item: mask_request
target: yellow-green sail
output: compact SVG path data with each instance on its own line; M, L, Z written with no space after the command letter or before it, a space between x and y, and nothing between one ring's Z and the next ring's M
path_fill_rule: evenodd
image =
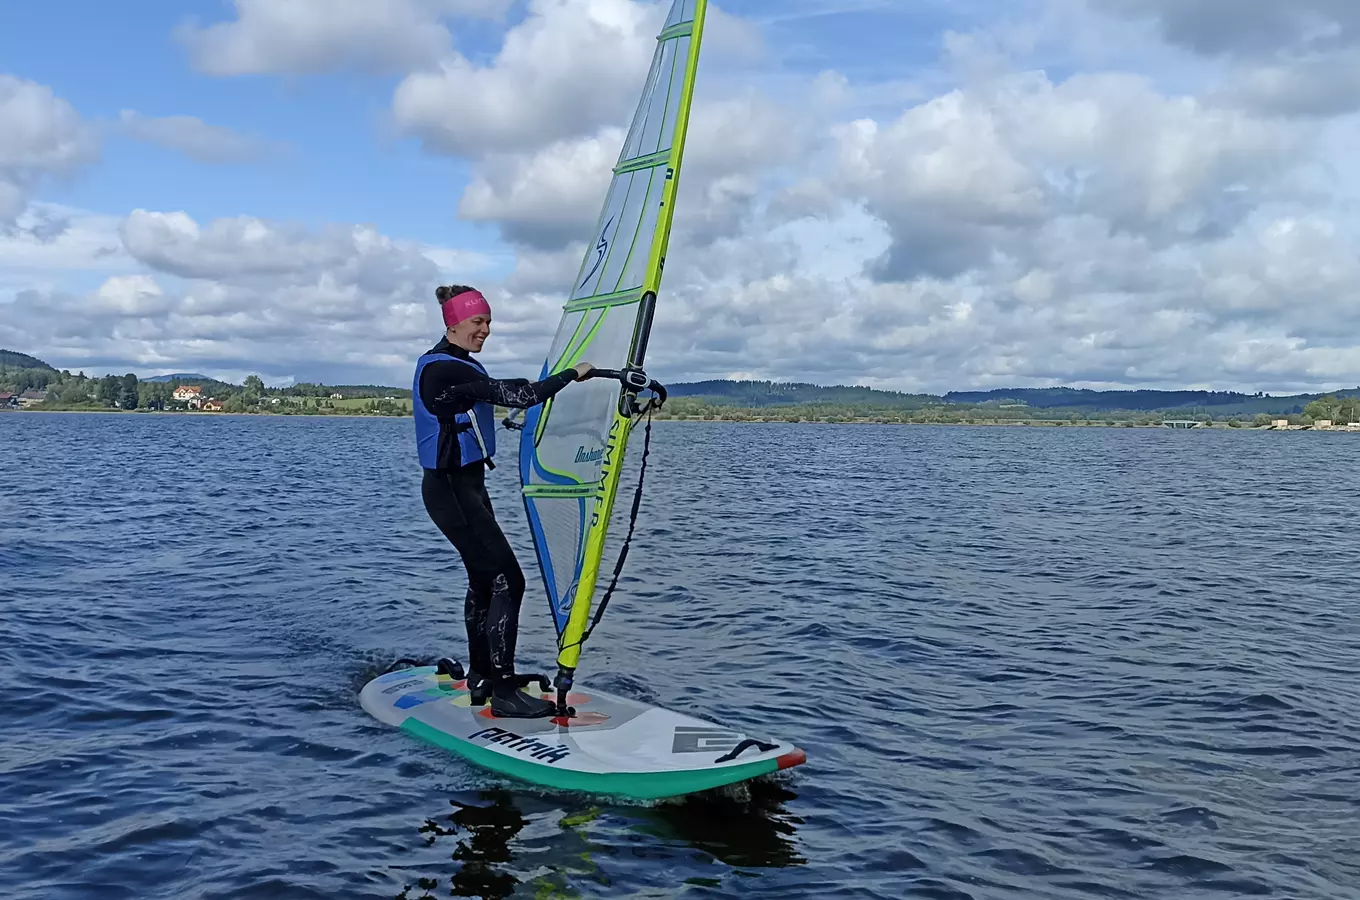
M706 0L675 0L658 38L650 72L589 245L563 309L563 314L542 371L544 376L585 359L600 368L620 372L641 371L668 244L706 12ZM598 378L575 385L526 415L520 445L520 470L525 506L558 637L559 683L575 669L588 622L626 445L635 418L629 401L638 389L614 379Z

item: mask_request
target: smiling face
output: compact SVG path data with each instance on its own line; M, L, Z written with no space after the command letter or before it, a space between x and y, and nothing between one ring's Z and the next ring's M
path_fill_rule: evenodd
M446 329L446 336L449 342L473 353L481 351L490 332L491 316L484 314L478 314L460 322L456 325Z

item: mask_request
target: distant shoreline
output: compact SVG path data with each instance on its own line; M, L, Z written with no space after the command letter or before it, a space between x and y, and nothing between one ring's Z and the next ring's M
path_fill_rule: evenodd
M354 413L319 412L290 414L267 412L231 412L192 410L149 410L143 409L127 410L112 408L86 409L33 409L10 409L0 410L0 414L8 413L23 414L43 413L48 414L106 414L119 415L217 417L229 416L233 417L274 418L339 418L362 419L410 419L410 415L397 416Z
M1090 427L1132 429L1257 431L1319 431L1360 433L1344 427L1318 428L1310 426L1294 426L1279 428L1272 425L1241 424L1234 426L1226 422L1199 423L1192 428L1173 428L1163 423L1093 420L981 420L942 422L920 421L880 421L880 417L846 417L845 421L831 421L810 419L795 421L775 417L761 418L716 416L712 418L686 416L682 417L655 417L654 422L700 423L720 422L744 425L760 424L789 425L884 425L907 426L1043 427L1056 428ZM412 419L410 414L396 416L359 413L316 412L312 413L232 412L193 410L51 409L0 409L0 413L93 414L212 417L327 418L350 419Z

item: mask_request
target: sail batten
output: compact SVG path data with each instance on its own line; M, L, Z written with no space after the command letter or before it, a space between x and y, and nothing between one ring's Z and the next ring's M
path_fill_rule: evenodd
M523 490L526 496L535 497L565 497L576 498L592 496L597 488L597 484L552 485L537 484L525 486Z
M658 37L658 41L663 41L675 38L684 37L689 37L693 32L692 22L685 22L670 27L662 31Z
M657 37L651 65L585 253L565 299L557 330L544 361L543 377L585 359L602 369L621 372L641 365L667 247L707 0L675 0ZM602 556L622 460L632 423L619 381L602 378L580 382L526 413L519 452L522 493L537 558L559 640L559 667L574 668Z
M593 295L570 301L562 307L564 311L570 312L624 305L640 302L642 295L641 285L610 293Z
M642 169L659 167L669 165L671 155L669 149L625 160L613 169L616 174L624 174Z

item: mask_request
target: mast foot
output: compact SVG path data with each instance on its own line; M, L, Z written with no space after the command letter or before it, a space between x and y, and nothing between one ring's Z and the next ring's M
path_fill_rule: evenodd
M555 717L568 719L575 716L575 709L567 705L566 700L573 683L574 670L560 665L554 684L557 691L556 710Z

